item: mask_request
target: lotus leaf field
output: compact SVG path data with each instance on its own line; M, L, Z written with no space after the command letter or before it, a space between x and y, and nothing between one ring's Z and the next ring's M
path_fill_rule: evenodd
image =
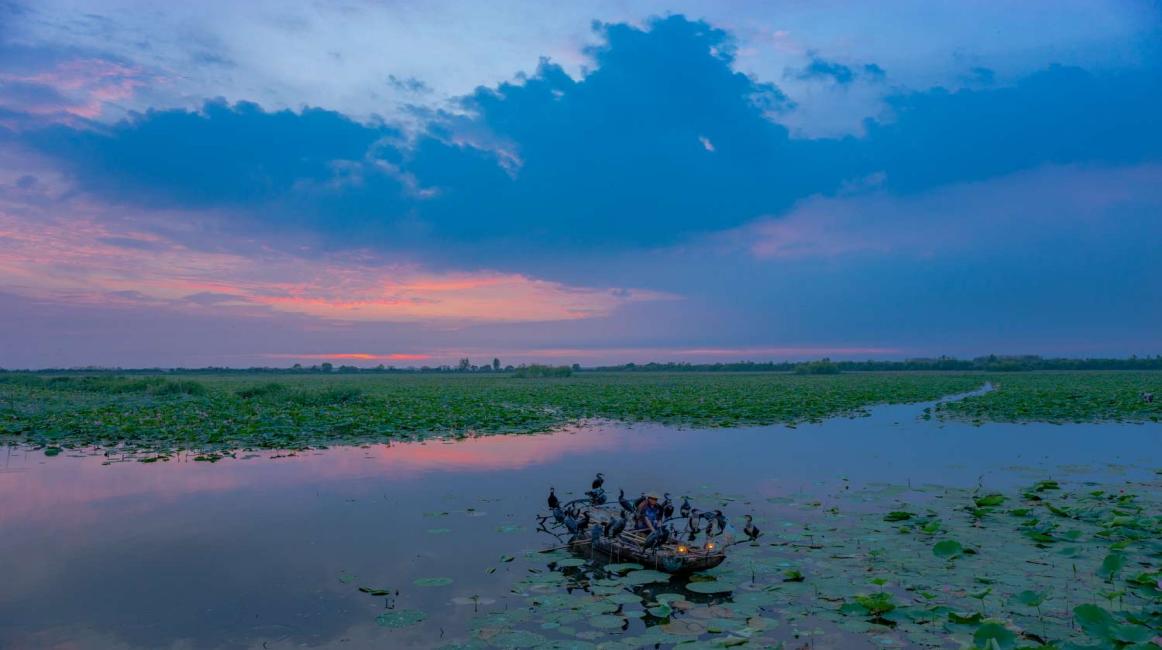
M1113 490L1045 479L1008 494L978 489L877 485L853 490L845 483L830 494L807 497L776 497L749 503L744 496L703 491L697 501L754 509L765 532L755 541L740 540L732 546L729 562L707 573L677 578L634 563L610 564L563 550L523 553L516 568L525 572L508 592L459 598L475 606L468 637L447 644L447 648L717 648L738 646L783 648L904 647L1065 650L1086 648L1144 650L1162 643L1162 485L1158 481L1128 482ZM402 614L386 614L389 622L421 622L424 616L405 609Z
M219 453L248 448L298 449L336 444L487 434L546 432L593 418L697 427L721 427L812 422L835 416L857 416L873 404L922 402L971 391L991 383L997 390L936 406L924 416L975 421L1157 421L1162 415L1162 399L1149 404L1139 396L1143 392L1162 393L1162 372L1061 372L996 375L923 373L855 373L832 376L801 376L773 373L587 373L561 378L521 378L508 375L411 374L354 376L286 375L156 376L45 376L16 373L0 374L0 436L57 453L63 448L95 446L164 453L180 450L205 451L210 461Z

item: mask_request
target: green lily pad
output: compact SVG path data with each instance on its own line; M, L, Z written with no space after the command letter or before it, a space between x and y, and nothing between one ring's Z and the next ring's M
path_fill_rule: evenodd
M641 585L653 583L669 582L671 578L670 574L652 570L647 570L643 569L629 572L623 578L625 584L630 585Z
M402 628L411 626L422 622L426 617L425 613L417 610L409 609L402 609L385 612L376 617L376 623L382 627L391 628Z
M391 594L391 591L385 589L369 587L365 586L362 586L357 589L361 592L374 596L387 596Z
M932 549L933 554L937 557L948 559L953 559L964 554L963 546L958 542L954 540L944 540L935 544Z
M1046 594L1042 592L1038 592L1030 590L1025 590L1015 595L1014 599L1018 602L1029 607L1039 607L1043 602L1045 600Z
M455 581L451 578L445 577L430 577L428 578L423 578L417 579L413 582L416 586L425 587L438 587L450 585Z
M691 582L686 585L686 589L693 592L703 594L715 594L731 592L735 589L732 584L716 581L700 581L698 582Z
M614 573L624 573L630 571L643 569L644 567L637 563L610 563L612 564L607 564L603 567L606 571Z
M626 619L622 617L610 614L603 614L588 619L589 625L596 628L609 630L622 628L626 623Z

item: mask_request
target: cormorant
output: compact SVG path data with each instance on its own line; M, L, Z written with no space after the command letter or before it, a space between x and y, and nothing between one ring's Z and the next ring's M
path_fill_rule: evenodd
M550 510L558 508L560 504L558 497L555 494L554 488L550 486L550 491L547 499L547 503Z
M589 525L590 521L590 517L588 512L582 514L581 518L576 521L576 525L579 532L584 532Z
M725 532L728 524L727 518L724 515L721 510L715 510L714 513L715 520L718 524L720 533Z
M552 508L552 515L555 521L559 524L564 523L565 519L565 514L559 506Z
M692 506L689 502L688 497L684 496L682 504L679 511L681 517L689 517L692 510Z
M574 518L573 514L571 512L565 514L563 522L570 533L575 535L579 532L580 528L578 520Z
M664 544L670 539L670 532L668 527L663 525L652 532L647 538L643 544L643 548L648 549L662 546Z
M607 501L604 488L596 488L585 493L590 499L591 503L594 505L602 505Z
M664 499L661 506L662 510L663 518L667 519L671 518L674 512L674 507L669 493L664 493Z
M627 523L626 513L623 511L620 517L611 521L609 528L606 532L607 536L613 538L618 536L625 530Z
M696 509L692 509L687 523L688 533L688 542L694 542L698 533L701 532L699 521L702 517Z
M761 531L753 524L752 517L750 514L745 515L746 522L743 531L746 534L750 541L754 541L761 535Z
M603 473L598 472L595 478L592 483L592 489L596 490L602 487L604 482L604 477Z
M619 489L618 501L620 505L623 510L631 512L635 511L635 505L625 498L624 491L623 489Z

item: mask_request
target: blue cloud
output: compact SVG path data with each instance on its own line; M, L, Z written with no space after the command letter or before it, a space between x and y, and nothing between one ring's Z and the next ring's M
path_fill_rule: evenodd
M841 85L848 85L856 79L856 73L849 66L836 62L825 60L813 54L809 64L804 68L791 74L793 77L802 80L830 80Z
M257 225L290 223L315 230L340 243L421 248L434 255L498 265L524 257L598 245L611 249L655 246L680 241L694 233L730 228L763 215L778 214L805 196L838 192L856 179L882 173L886 190L911 193L951 182L990 177L1050 163L1097 162L1128 163L1162 157L1162 137L1153 122L1162 84L1155 69L1097 75L1075 68L1053 67L1008 86L950 92L940 88L890 96L891 120L868 122L866 136L816 140L793 138L776 118L793 106L779 88L734 71L734 45L728 32L675 15L653 21L644 29L622 24L598 25L604 42L588 52L595 66L579 81L546 59L533 73L495 88L481 88L461 101L469 116L434 115L426 132L406 145L399 129L389 125L357 123L339 113L316 109L268 112L252 104L211 102L198 111L149 111L110 127L85 130L58 127L20 136L24 143L61 161L83 189L121 200L179 206L230 206ZM855 70L816 58L816 71L844 83ZM871 78L884 76L880 67L869 63L858 74ZM497 255L496 242L505 244L504 262Z
M1096 162L1122 164L1162 159L1162 130L1157 127L1156 108L1162 98L1162 76L1152 70L1098 76L1074 67L1053 66L1021 80L1013 86L951 92L941 88L889 97L888 103L896 117L889 122L868 122L866 139L849 141L852 149L862 159L886 172L887 186L900 191L916 191L955 181L976 180L1052 163Z
M28 139L37 149L62 159L88 190L154 203L202 206L225 202L258 203L284 197L305 180L334 178L337 163L363 160L374 143L385 137L398 136L398 132L387 128L369 128L334 112L315 109L267 113L256 105L244 102L232 105L219 101L206 103L198 113L181 110L150 111L105 129L80 130L59 126L31 134Z

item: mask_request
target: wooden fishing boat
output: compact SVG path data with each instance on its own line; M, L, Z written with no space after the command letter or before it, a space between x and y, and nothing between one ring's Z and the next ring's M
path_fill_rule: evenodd
M668 541L654 548L644 548L649 531L626 530L612 537L603 534L595 539L588 534L581 534L569 543L574 551L603 555L611 562L633 562L648 568L670 573L680 574L708 570L721 564L726 558L725 550L730 542L719 537L708 538L701 534L694 542L688 542L685 535L675 535ZM620 507L616 504L583 506L578 512L589 514L590 526L603 526L620 515Z

